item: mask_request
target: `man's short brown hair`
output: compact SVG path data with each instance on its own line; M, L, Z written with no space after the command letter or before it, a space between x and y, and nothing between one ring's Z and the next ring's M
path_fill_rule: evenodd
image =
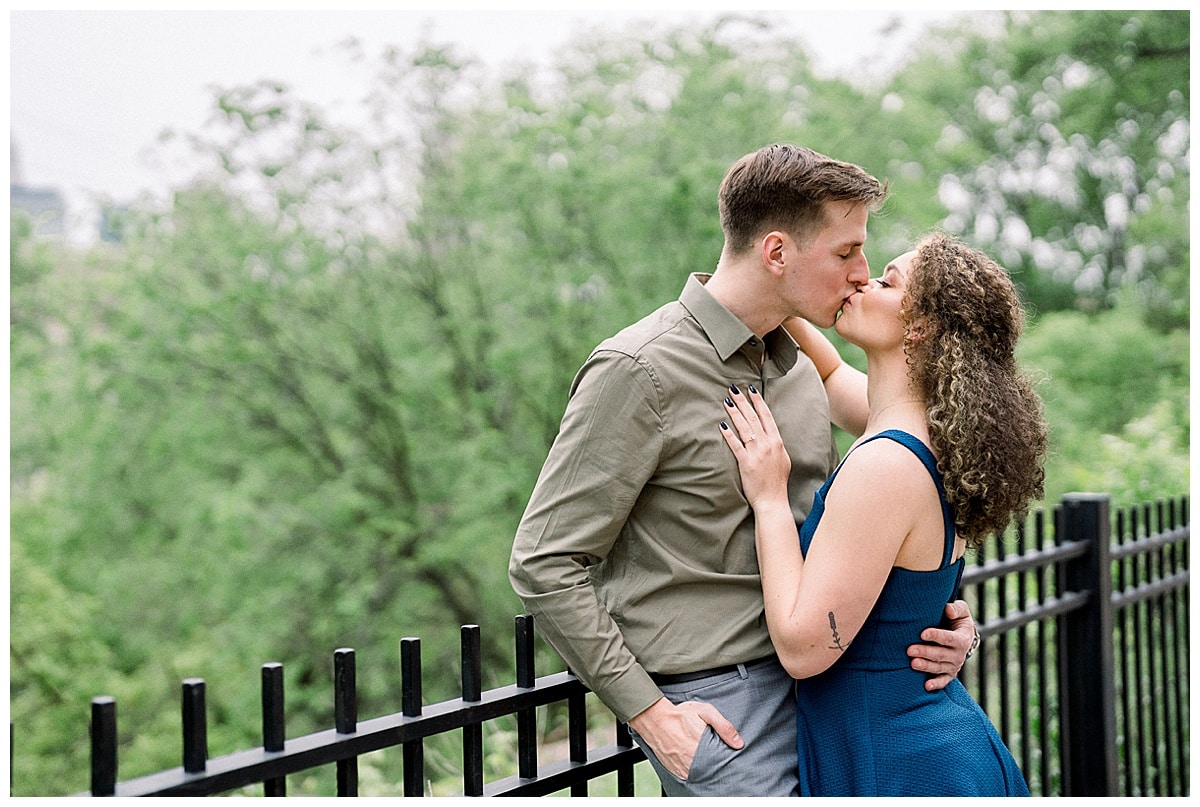
M718 199L720 220L728 249L737 254L748 250L760 235L771 230L781 230L804 244L822 226L826 201L850 201L867 205L869 210L879 209L887 194L887 186L858 166L833 159L807 148L777 143L740 158L727 173L721 184Z

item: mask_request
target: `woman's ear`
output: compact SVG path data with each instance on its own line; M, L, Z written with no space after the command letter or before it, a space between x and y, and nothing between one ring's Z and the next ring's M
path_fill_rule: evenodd
M908 323L905 330L904 343L905 348L922 344L926 338L926 325L923 319L917 321Z

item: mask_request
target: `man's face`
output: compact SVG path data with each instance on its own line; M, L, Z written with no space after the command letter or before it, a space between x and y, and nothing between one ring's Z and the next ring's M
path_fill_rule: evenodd
M868 263L863 251L867 233L868 209L864 205L852 202L830 202L825 205L825 225L805 244L797 244L796 261L785 291L796 314L823 328L831 327L844 302L870 279Z

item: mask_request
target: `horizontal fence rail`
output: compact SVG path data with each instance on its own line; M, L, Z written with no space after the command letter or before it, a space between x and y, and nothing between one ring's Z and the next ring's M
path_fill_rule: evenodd
M1189 670L1190 527L1187 498L1138 506L1111 515L1107 496L1072 493L1057 506L986 542L964 573L961 594L968 602L983 639L959 676L992 720L1024 771L1033 795L1189 796ZM182 693L182 766L120 783L117 778L117 711L112 697L92 700L90 796L213 795L261 785L265 796L287 795L287 776L334 765L338 795L358 795L358 758L374 751L399 747L403 756L403 795L427 796L423 741L454 732L461 734L463 796L587 794L590 781L616 772L617 796L634 796L634 766L646 758L619 721L611 744L588 748L586 687L568 671L537 678L534 673L534 627L531 615L516 616L516 683L483 692L479 626L461 627L462 697L433 705L422 704L419 638L401 641L401 712L359 722L353 649L335 650L333 669L333 729L286 739L282 664L270 662L262 667L263 746L209 759L203 679L184 679ZM500 717L515 717L517 729L517 774L484 782L483 724ZM535 710L566 703L568 757L539 764Z

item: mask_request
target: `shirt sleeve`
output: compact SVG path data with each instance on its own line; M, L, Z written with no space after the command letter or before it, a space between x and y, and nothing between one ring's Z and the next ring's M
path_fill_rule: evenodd
M560 654L570 669L624 722L662 698L662 694L626 645L618 627L602 603L588 570L606 557L621 534L625 522L644 485L656 469L664 441L660 391L650 368L636 358L620 352L597 350L577 374L558 435L551 448L515 536L508 572L513 588L535 620L536 631Z

